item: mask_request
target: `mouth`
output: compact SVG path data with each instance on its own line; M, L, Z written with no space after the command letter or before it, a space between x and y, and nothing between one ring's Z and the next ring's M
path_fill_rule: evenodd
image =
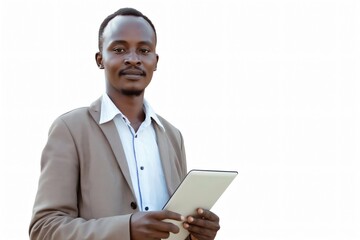
M131 76L129 77L133 76L137 77L144 76L146 75L144 71L140 69L134 68L129 68L131 69L127 69L121 70L119 75L122 76Z

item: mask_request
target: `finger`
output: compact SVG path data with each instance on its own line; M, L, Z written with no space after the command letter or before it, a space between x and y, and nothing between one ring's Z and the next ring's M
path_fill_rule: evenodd
M219 222L219 217L214 213L209 210L201 209L203 208L199 208L198 207L197 212L202 219L205 219L216 222Z
M199 240L197 237L192 234L191 233L191 238L189 239L194 240Z
M185 217L178 213L166 210L162 210L164 211L160 211L156 212L156 216L155 216L158 220L162 220L169 219L179 221L185 221Z
M141 226L146 225L147 227L146 228L154 231L171 232L176 233L180 230L178 226L176 226L177 222L179 222L179 218L182 219L186 219L183 217L179 216L179 214L173 212L167 211L151 211L149 212L141 212L135 213L132 215L131 222L137 222L138 225L134 225L137 226Z
M163 239L167 239L170 235L170 233L169 232L157 231L152 231L150 232L149 232L145 234L147 240L148 239L153 239L155 240L160 239L158 240ZM144 239L144 235L143 237L140 239Z
M191 217L188 217L186 223L190 226L188 227L195 226L196 226L203 229L208 229L214 231L218 231L220 228L219 222L215 221L211 221L206 219L201 218L197 218L193 217L189 216ZM186 226L185 224L184 226Z
M220 228L220 227L218 223L207 220L198 219L194 218L191 223L186 222L183 224L184 228L188 230L190 234L194 236L198 239L205 240L211 240L215 239L217 233Z
M206 229L193 225L188 225L188 227L186 228L192 236L194 236L198 239L204 240L207 239L214 239L216 235L217 232L213 230ZM183 224L186 225L186 223Z
M171 232L175 234L179 232L180 230L180 229L177 225L173 224L175 223L174 220L166 220L162 221L158 226L158 229L165 232Z
M179 221L184 222L186 218L180 214L171 211L165 210L163 211L155 212L156 216L153 217L161 221L161 225L160 223L158 227L161 231L165 231L175 233L175 234L179 232L181 230L180 229L177 225Z

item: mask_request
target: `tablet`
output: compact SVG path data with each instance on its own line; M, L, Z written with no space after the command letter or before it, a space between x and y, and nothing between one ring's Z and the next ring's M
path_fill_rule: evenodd
M181 183L173 194L163 208L164 210L168 210L176 212L186 217L187 216L196 214L196 209L200 207L201 208L210 210L226 189L238 174L238 172L236 171L204 170L194 169L189 171ZM190 234L187 230L183 228L182 223L183 222L171 220L166 220L176 225L180 228L180 232L176 234L170 233L169 240L183 240Z

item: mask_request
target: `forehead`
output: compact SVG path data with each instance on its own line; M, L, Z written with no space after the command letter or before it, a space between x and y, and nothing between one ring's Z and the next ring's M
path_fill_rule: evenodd
M141 17L131 16L117 16L111 20L108 24L104 30L103 35L103 45L105 46L109 44L114 41L137 42L149 42L155 44L156 40L155 39L155 33L151 26L145 19Z

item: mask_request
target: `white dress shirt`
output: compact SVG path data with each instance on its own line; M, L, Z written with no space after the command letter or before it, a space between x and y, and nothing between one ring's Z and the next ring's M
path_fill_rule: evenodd
M102 100L100 120L100 124L113 120L115 124L121 140L128 164L134 190L139 208L142 211L152 211L161 210L163 206L167 201L169 196L161 162L159 151L156 139L156 134L152 122L153 119L156 125L157 123L164 132L165 130L157 116L147 101L144 101L144 105L145 119L140 126L137 132L135 132L126 116L117 108L107 94L103 94Z

